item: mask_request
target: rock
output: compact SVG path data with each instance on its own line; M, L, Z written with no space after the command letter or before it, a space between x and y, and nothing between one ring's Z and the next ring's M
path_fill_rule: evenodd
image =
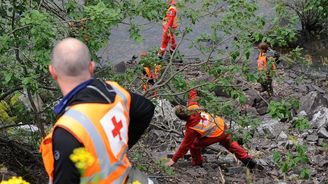
M260 116L261 115L267 114L267 111L268 107L267 106L265 107L266 106L259 108L258 107L257 112Z
M307 84L311 84L313 82L309 79L306 79L302 81Z
M310 122L312 126L313 127L319 129L322 127L326 127L328 124L328 108L324 107L320 107L322 108L318 108L318 109L314 114L312 120Z
M246 103L251 106L254 107L255 105L256 104L262 100L259 96L257 91L253 89L248 89L250 90L245 91L245 94L247 98L247 102Z
M230 176L230 174L236 175L235 174L245 173L246 168L244 167L230 167L227 169Z
M279 139L282 140L288 139L288 135L283 131L281 131L281 133L279 135Z
M221 164L229 164L230 165L234 163L235 161L235 159L234 158L230 156L228 156L221 158L221 156L218 160L218 163Z
M308 135L306 139L307 141L316 142L318 139L318 135L312 134L310 135Z
M294 80L292 79L290 79L285 82L290 85L294 84Z
M321 162L320 162L319 166L323 168L327 168L328 164L328 160L321 160Z
M306 85L302 84L295 87L296 92L305 93L309 92L308 91L308 87Z
M187 173L191 175L191 176L198 177L201 175L193 169L189 169L185 172Z
M307 113L303 110L298 113L298 117L305 116L303 117L307 116Z
M196 167L196 172L198 172L200 176L205 176L209 173L202 167L198 167L197 169Z
M283 131L281 130L286 130L288 125L282 125L284 124L275 119L268 119L270 120L266 120L266 123L261 125L257 128L259 133L263 135L265 134L268 135L268 138L275 138Z
M312 83L312 87L318 92L324 94L325 92L326 91L321 88L313 84Z
M230 95L228 93L224 91L223 87L220 86L216 86L214 90L215 95L218 96L229 98L230 98Z
M114 66L114 71L120 73L124 73L126 70L126 66L125 61L124 63L123 61L119 63Z
M257 161L260 165L267 166L268 166L268 163L263 159L258 159Z
M309 118L312 118L313 115L315 110L320 106L328 107L328 100L324 98L322 94L320 94L316 91L311 91L310 93L305 96L303 96L300 100L301 102L301 106L300 110L304 110L309 116Z
M242 108L242 109L241 113L246 114L258 115L257 109L256 108L251 106L247 104Z
M289 75L290 78L295 79L297 78L297 76L294 72L290 72Z
M328 139L328 132L326 128L323 127L318 130L318 134L320 137Z

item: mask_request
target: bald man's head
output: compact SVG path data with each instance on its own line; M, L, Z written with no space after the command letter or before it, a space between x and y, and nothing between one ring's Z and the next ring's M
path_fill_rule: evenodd
M52 52L52 57L51 59L52 65L55 69L58 76L69 77L78 77L76 78L82 77L82 79L86 75L90 75L89 69L89 65L91 61L91 58L89 50L86 45L82 42L76 39L72 38L67 38L57 43Z

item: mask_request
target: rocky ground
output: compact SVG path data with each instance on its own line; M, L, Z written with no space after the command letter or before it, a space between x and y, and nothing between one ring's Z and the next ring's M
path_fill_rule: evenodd
M179 145L183 137L184 123L176 118L173 112L173 107L171 103L165 100L158 100L155 116L148 131L139 142L129 153L129 157L137 168L147 173L151 178L159 183L290 183L328 183L327 169L328 165L328 87L327 72L306 72L298 67L289 67L279 66L277 76L274 80L274 97L270 98L265 93L259 91L260 86L255 83L251 85L243 85L243 89L247 97L247 104L239 106L241 114L249 114L257 117L261 123L254 129L239 129L252 132L252 137L242 145L255 157L257 161L265 167L265 171L249 170L231 154L217 143L203 150L205 161L202 167L192 167L189 152L184 159L179 160L171 169L163 166L166 161L166 157L172 155ZM6 140L0 140L0 154L0 159L5 166L0 165L0 178L5 179L16 174L24 177L33 183L45 183L46 178L37 153L26 151L31 149L14 142L6 142ZM300 100L301 108L292 110L292 116L291 120L281 119L273 119L268 113L268 103L273 100L278 100L294 97ZM309 127L302 132L295 128L295 122L305 116L309 121ZM185 74L189 77L198 80L207 78L196 69L191 69ZM309 170L302 175L309 174L309 179L301 179L302 172L305 168ZM220 96L227 96L219 89L214 92ZM299 144L305 146L300 148ZM281 158L277 157L278 152ZM239 126L234 126L236 130Z
M248 99L246 104L240 108L241 112L254 115L260 120L260 124L256 129L252 130L252 136L244 145L247 149L256 159L261 164L265 167L265 171L250 171L246 168L231 154L218 144L214 144L203 151L206 161L202 167L192 167L189 153L175 164L173 168L167 168L162 165L168 155L172 155L179 145L183 137L183 130L184 124L174 116L172 105L167 101L163 100L159 100L154 119L148 133L146 134L141 142L133 148L130 157L136 167L145 172L149 173L150 177L158 181L158 183L328 183L328 175L327 171L328 165L328 91L327 72L317 73L313 72L308 75L299 75L303 71L298 67L291 68L280 66L277 76L274 80L274 97L270 98L264 93L259 91L259 86L243 88ZM282 119L274 119L267 113L268 103L272 100L278 101L290 97L294 97L300 101L300 108L292 110L292 117L290 120ZM295 123L299 119L305 117L309 120L309 127L303 131L297 130ZM308 179L300 178L308 173ZM224 95L217 91L217 95ZM279 160L277 155L281 155Z

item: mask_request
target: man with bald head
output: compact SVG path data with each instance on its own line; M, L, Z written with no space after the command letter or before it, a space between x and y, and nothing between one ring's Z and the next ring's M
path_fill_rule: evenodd
M54 111L58 118L51 133L42 141L40 148L42 153L43 161L51 183L60 184L73 184L94 182L97 183L125 183L131 167L131 165L126 155L127 150L135 144L148 126L154 113L154 105L147 99L139 95L129 92L116 83L111 81L104 81L92 78L94 71L96 65L92 62L89 50L85 44L78 40L73 38L67 38L57 43L52 52L51 63L49 66L49 72L58 85L64 97L55 108ZM70 158L70 156L76 148L84 147L95 158L93 162L81 172L75 165Z

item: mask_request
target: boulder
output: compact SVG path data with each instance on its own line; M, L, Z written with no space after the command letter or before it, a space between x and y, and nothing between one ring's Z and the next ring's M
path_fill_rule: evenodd
M313 128L319 129L322 128L326 128L328 124L328 108L326 107L319 107L316 112L315 112L311 121L310 122Z
M312 87L318 92L324 94L325 92L326 91L321 88L313 84L312 83Z
M245 96L246 94L247 101L246 103L251 106L253 107L259 102L262 100L259 96L257 91L253 89L248 89L250 90L245 91Z
M283 131L281 131L281 133L279 135L278 140L284 140L288 139L288 135Z
M316 142L318 140L318 136L314 134L310 134L312 135L308 135L306 139L307 141L312 142Z
M262 135L267 135L269 139L270 137L271 139L275 138L280 135L283 130L287 130L289 125L287 124L285 124L275 119L268 119L263 121L265 121L265 123L259 126L258 127L257 129L259 134Z
M326 128L323 127L318 130L318 135L321 137L328 139L328 132Z
M307 85L302 84L297 86L296 85L295 90L296 92L305 93L307 93L309 89L307 86Z
M214 90L215 95L218 96L223 97L230 98L230 95L226 92L225 92L223 87L220 86L216 86Z
M124 63L123 61L119 63L114 66L114 71L120 73L124 73L126 70L126 66L125 61Z
M328 124L328 108L326 107L319 107L313 116L313 117L310 123L312 127L318 130L318 132L317 130L319 136L327 139L328 137L328 130L327 132Z
M268 108L268 104L264 101L263 100L261 101L256 105L256 109L258 113L258 114L263 115L267 113Z
M304 110L309 116L309 118L313 118L312 117L314 113L314 112L319 106L328 107L328 100L325 98L324 98L322 94L320 94L316 91L311 91L310 93L305 96L304 96L300 99L301 103L301 107L300 110Z

